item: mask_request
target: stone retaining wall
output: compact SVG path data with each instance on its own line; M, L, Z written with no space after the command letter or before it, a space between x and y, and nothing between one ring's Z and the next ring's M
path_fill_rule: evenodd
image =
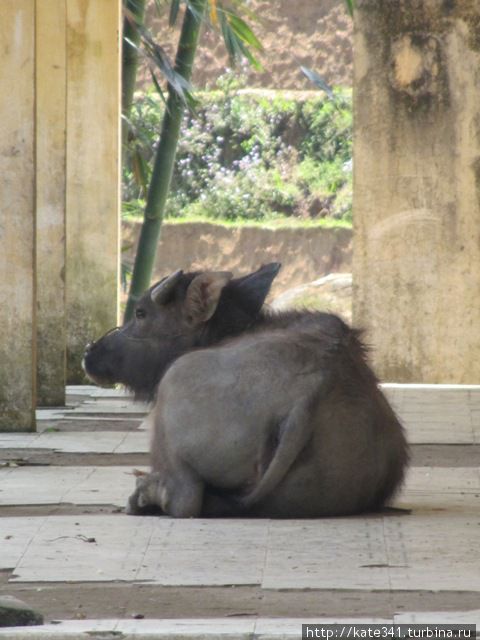
M228 227L216 224L202 223L175 224L164 223L156 263L154 279L159 278L179 268L186 270L207 269L232 271L236 274L243 274L267 262L280 261L283 265L271 291L274 296L289 288L315 280L331 272L347 272L351 271L352 233L351 229L297 228L266 229L257 227ZM123 245L128 248L122 252L123 260L132 265L141 223L123 222Z

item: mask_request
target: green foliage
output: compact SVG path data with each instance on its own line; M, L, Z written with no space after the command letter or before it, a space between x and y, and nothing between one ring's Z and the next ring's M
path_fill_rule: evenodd
M203 218L233 220L271 220L281 217L311 218L327 216L348 221L351 217L351 187L352 121L350 92L335 90L333 100L319 93L296 100L291 95L271 92L241 92L241 80L228 74L219 81L216 90L197 94L196 114L184 114L170 195L166 209L166 218ZM124 175L124 212L131 215L142 210L146 191L145 186L149 184L156 139L164 108L154 91L136 96L130 116L130 138Z
M353 17L354 12L355 4L354 0L345 0L345 2L347 10L351 17Z
M312 100L305 103L302 113L306 134L301 144L304 156L312 158L319 162L329 162L339 159L343 162L347 162L351 158L352 150L352 115L351 100L349 94L336 92L333 100L324 99L320 102Z
M179 70L163 48L155 39L151 31L144 23L145 0L123 0L124 26L124 46L123 77L124 85L129 84L128 97L124 93L123 116L128 115L136 70L136 59L138 54L147 60L153 84L160 98L166 102L166 93L162 81L166 81L170 90L178 96L181 101L194 112L195 100L190 83ZM232 2L221 0L206 0L207 11L201 10L194 0L155 0L154 5L159 19L164 15L165 5L169 5L168 16L169 27L173 27L177 24L182 4L186 11L191 13L200 23L206 23L206 27L220 32L232 64L245 61L259 71L263 68L253 52L262 51L262 45L251 28L240 15L244 14L251 19L256 19L244 0L236 0ZM126 66L132 65L129 77Z

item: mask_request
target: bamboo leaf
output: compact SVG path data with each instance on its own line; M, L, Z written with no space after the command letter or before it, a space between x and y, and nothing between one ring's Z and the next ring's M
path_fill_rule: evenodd
M334 100L335 98L332 90L328 84L325 81L318 73L311 69L301 66L301 70L308 79L316 86L327 93L330 99Z
M128 15L132 16L136 13L143 13L144 4L143 0L124 0L123 5L123 14L125 18Z
M225 45L230 58L234 62L241 58L245 58L258 70L263 67L248 48L250 46L261 49L261 44L248 27L245 22L230 12L225 11L220 5L218 9L221 30Z
M174 92L185 105L189 106L193 103L193 99L191 95L191 85L182 75L176 72L168 56L162 47L156 43L150 33L144 27L138 26L139 31L142 39L143 48L138 47L132 43L142 55L146 56L161 72Z
M241 56L242 54L256 70L261 71L263 68L260 62L256 59L252 53L245 45L240 39L238 42L238 46L241 52Z
M220 12L220 26L223 38L229 57L234 60L237 54L234 43L232 40L230 31L225 14L222 9Z
M353 18L354 8L354 4L355 6L354 0L344 0L346 5L347 10L351 17Z
M142 197L146 197L148 186L148 166L146 162L139 149L136 146L132 154L132 171L136 184L141 188L142 192Z
M228 17L228 22L230 26L234 32L239 38L242 41L246 44L260 51L263 49L262 45L249 26L239 16L229 12Z
M199 11L197 7L198 2L197 4L194 0L185 0L186 5L188 10L192 15L197 22L202 22L204 19L204 15L203 11Z
M217 0L210 0L210 19L212 23L214 26L218 26L218 17L217 4Z
M122 125L125 124L125 128L128 136L124 136L122 140L122 144L127 145L131 138L133 138L135 129L135 125L133 124L132 120L128 118L125 114L121 114Z
M249 18L254 21L258 22L259 18L257 14L248 6L248 0L245 3L245 0L232 0L233 5L240 11Z
M180 0L171 0L169 19L169 24L171 27L175 25L178 16L180 5Z
M128 277L130 277L132 273L132 268L127 262L122 260L121 263L121 283L122 289L125 293L127 291L128 283Z
M162 8L162 0L155 0L155 4L156 10L158 15L161 15L163 13Z
M127 37L125 37L124 40L127 43L139 53L143 54L143 52L141 48L133 41Z
M149 69L151 75L152 81L161 99L165 105L166 107L167 102L163 91L152 68L150 66Z
M124 7L123 14L124 12L124 16L131 25L131 26L135 28L138 22L136 17L135 14L126 7Z

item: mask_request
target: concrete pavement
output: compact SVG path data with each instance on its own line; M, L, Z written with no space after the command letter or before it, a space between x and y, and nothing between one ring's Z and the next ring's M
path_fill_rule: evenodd
M125 516L122 508L134 484L132 467L147 466L148 433L141 427L144 410L120 392L86 387L68 388L68 409L39 410L38 434L0 434L0 594L14 595L40 610L46 621L63 620L43 627L0 631L0 637L62 637L218 637L261 638L300 637L301 621L356 619L390 621L480 621L480 386L386 385L386 391L406 426L414 459L404 489L394 506L411 511L309 521L236 520L174 520L167 518Z

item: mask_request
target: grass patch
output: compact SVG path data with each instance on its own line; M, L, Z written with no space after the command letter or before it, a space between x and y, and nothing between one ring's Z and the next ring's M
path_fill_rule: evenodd
M174 224L207 223L230 228L237 227L248 227L272 229L293 228L341 228L352 229L352 222L348 220L329 218L308 219L280 216L274 218L257 220L241 219L242 218L233 220L214 218L199 215L195 216L190 215L164 219L164 225ZM124 214L123 219L128 222L142 222L142 215Z

